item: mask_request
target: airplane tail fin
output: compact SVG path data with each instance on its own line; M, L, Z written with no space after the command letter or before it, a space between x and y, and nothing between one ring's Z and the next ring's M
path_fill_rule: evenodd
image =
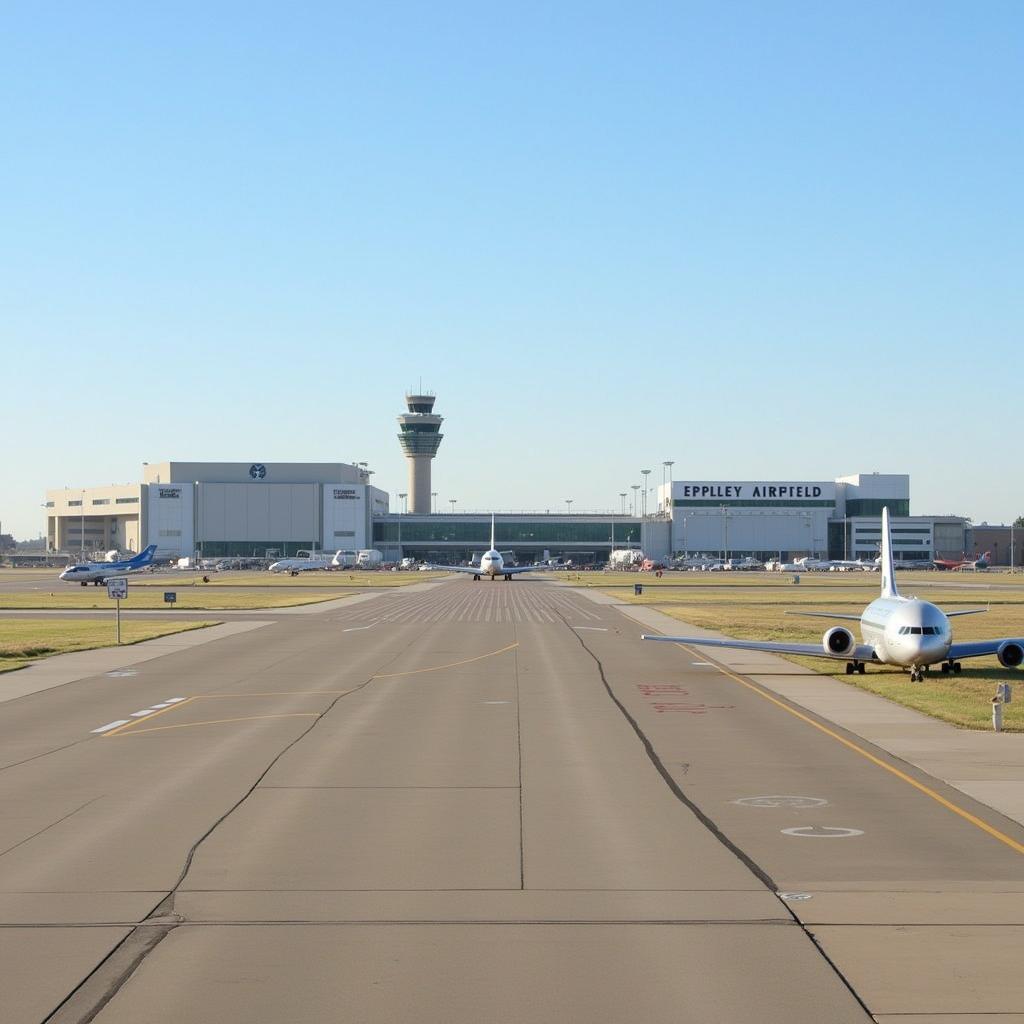
M899 597L894 575L892 547L888 506L882 508L881 569L881 597Z
M496 550L495 543L495 517L493 513L492 514L490 546L491 551Z
M149 546L142 552L129 561L134 566L143 566L151 563L158 546L154 544Z

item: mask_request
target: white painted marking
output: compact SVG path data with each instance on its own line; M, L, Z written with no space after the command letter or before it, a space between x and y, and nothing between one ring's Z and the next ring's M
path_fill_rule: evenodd
M578 625L575 626L570 627L577 630L606 631L608 629L604 627L596 627L590 626Z
M782 899L788 901L801 901L808 900L813 898L812 894L800 892L779 892L777 895Z
M861 830L852 828L820 826L805 826L785 829L781 830L782 834L799 837L818 838L843 838L859 836L865 833Z
M167 698L165 703L171 704L178 703L183 701L187 698L174 697L172 698Z
M346 632L366 630L373 627L377 623L371 623L370 625L359 627L350 627L342 630L342 632Z
M695 661L690 663L694 666L710 666L713 664L705 661Z
M506 705L511 703L511 701L505 700L494 700L490 701L484 701L483 703L487 705Z
M91 731L93 733L102 733L117 727L128 723L128 720L119 720L112 722Z
M123 670L117 670L107 673L107 677L129 677L137 674L137 670L133 669L127 669Z
M152 706L153 710L162 709L173 705L165 703L160 703Z
M144 717L153 713L155 709L150 708L131 713L130 717L135 718Z
M824 806L828 803L826 799L801 796L787 796L774 795L766 796L741 798L731 802L743 806L774 808L778 807L797 808L810 808Z

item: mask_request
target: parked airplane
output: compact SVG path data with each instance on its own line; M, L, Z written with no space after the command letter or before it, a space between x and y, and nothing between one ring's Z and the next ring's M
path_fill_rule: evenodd
M428 567L433 570L467 573L472 574L475 581L479 581L482 576L488 576L492 582L497 576L502 575L506 581L511 581L514 575L526 572L551 568L545 564L535 564L527 566L505 566L503 557L500 552L496 550L495 541L495 518L492 513L490 548L481 557L479 567L467 566L453 566L432 564Z
M990 566L990 562L991 552L987 551L980 558L974 559L965 559L956 560L946 559L934 559L932 563L937 569L948 570L970 569L979 570L987 570Z
M881 593L860 615L826 612L798 612L806 616L860 621L862 643L858 644L852 632L844 626L832 626L823 635L821 645L692 637L643 635L642 639L696 645L823 657L847 662L846 674L864 673L866 663L887 664L910 668L911 681L921 681L931 665L941 664L943 673L960 672L962 659L994 654L1005 668L1016 668L1024 662L1024 637L953 643L950 617L980 612L986 609L959 610L946 613L929 602L899 595L895 582L888 509L883 507L882 520Z
M109 579L127 575L142 570L152 563L157 546L153 544L132 558L115 562L87 563L70 566L60 573L59 579L66 582L77 582L84 586L91 582L99 586Z
M331 566L331 560L323 553L317 554L313 553L307 557L292 557L279 560L273 563L268 567L270 572L277 573L286 572L293 576L297 576L301 572L315 570L324 570Z

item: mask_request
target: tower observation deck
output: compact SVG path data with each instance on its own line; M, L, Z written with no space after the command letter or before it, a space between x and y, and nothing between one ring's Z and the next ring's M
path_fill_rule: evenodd
M443 438L439 430L444 418L433 413L435 395L429 394L406 394L407 412L397 418L401 431L398 436L403 452L408 460L409 478L409 513L428 515L431 511L431 461L435 456Z

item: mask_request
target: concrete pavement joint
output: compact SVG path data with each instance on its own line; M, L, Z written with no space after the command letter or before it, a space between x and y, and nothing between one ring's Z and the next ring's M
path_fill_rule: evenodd
M609 684L601 660L587 645L583 637L570 627L570 631L597 666L602 683L608 695L629 723L640 740L650 760L672 793L685 805L722 845L736 856L757 878L761 880L773 895L778 893L778 887L765 870L723 833L716 823L689 798L668 771L655 750L653 745L636 720L617 697ZM786 902L779 900L793 921L810 940L820 955L852 997L870 1018L870 1010L845 975L809 929L797 916ZM568 628L569 623L558 613Z

